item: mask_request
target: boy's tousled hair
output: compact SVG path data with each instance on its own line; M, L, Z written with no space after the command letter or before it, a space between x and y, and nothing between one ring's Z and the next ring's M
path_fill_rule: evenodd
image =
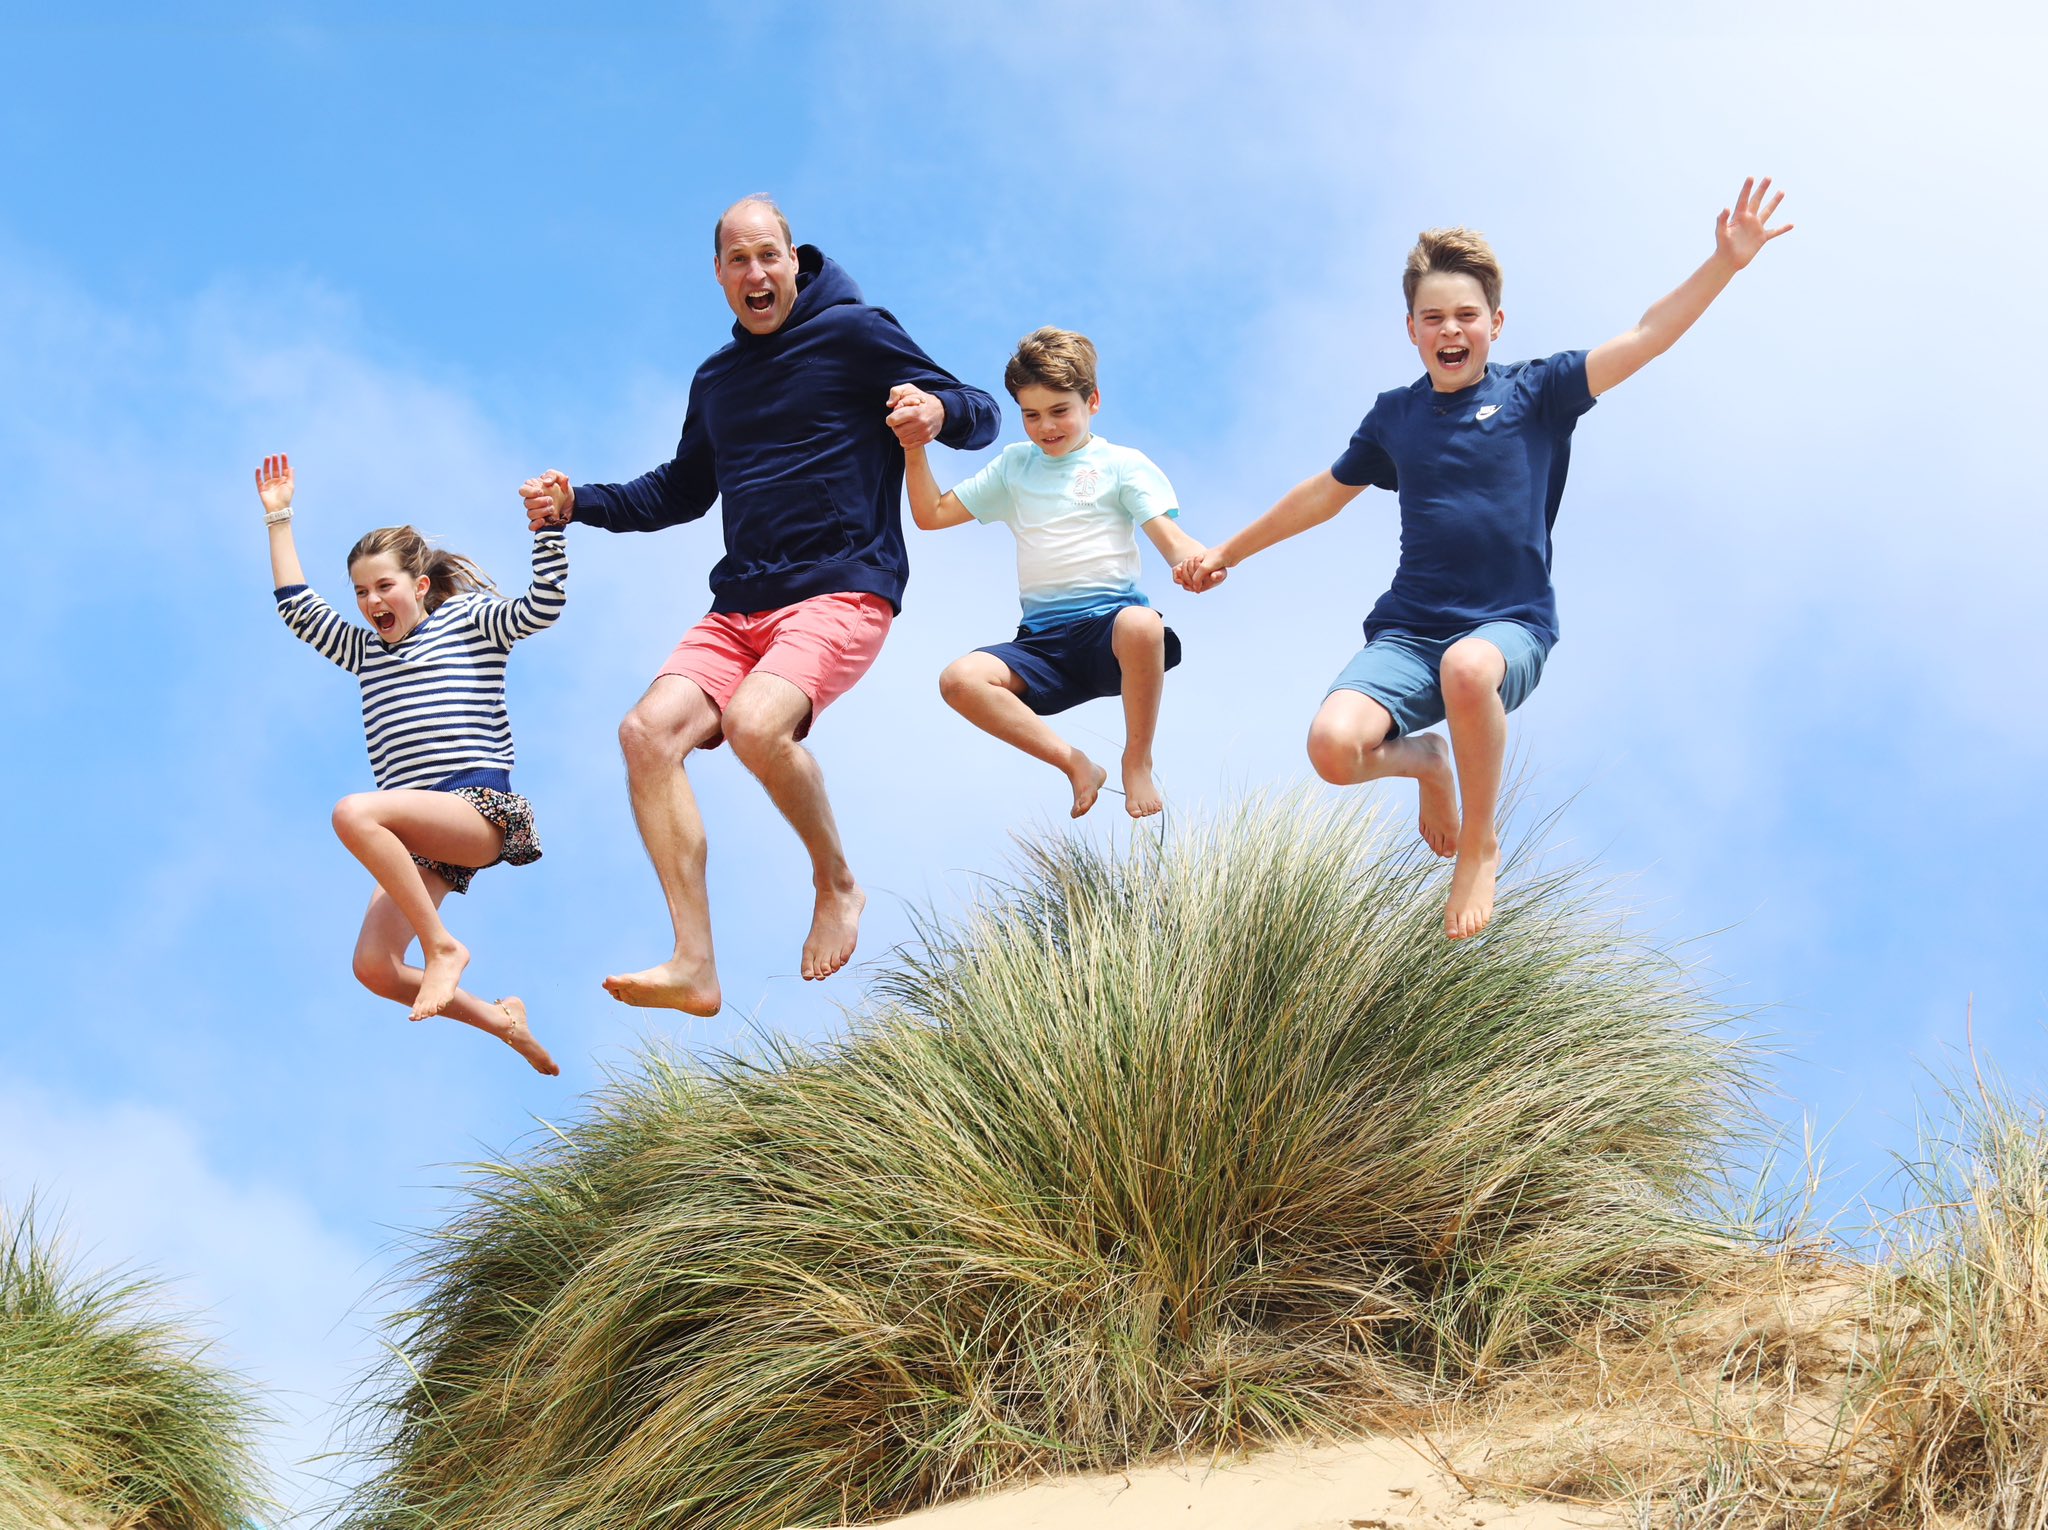
M1092 343L1082 334L1048 326L1039 328L1020 341L1004 372L1004 385L1014 400L1023 386L1040 386L1063 392L1070 391L1088 398L1097 392L1097 353Z
M1436 273L1470 275L1480 283L1489 311L1499 311L1503 280L1500 262L1483 234L1461 227L1429 229L1421 233L1408 257L1402 280L1406 310L1413 313L1416 291L1423 276Z
M411 525L375 529L361 537L348 553L347 565L351 570L360 559L389 553L410 578L426 577L430 583L422 603L429 614L454 595L470 591L495 591L495 585L471 560L445 549L435 547Z
M714 254L723 256L723 221L725 214L748 205L761 205L773 213L780 227L786 248L792 251L796 248L788 219L773 198L765 193L754 193L743 197L720 214L714 225Z

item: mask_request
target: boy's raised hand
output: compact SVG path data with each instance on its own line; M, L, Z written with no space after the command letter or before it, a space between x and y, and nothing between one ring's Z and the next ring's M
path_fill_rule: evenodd
M1744 269L1768 241L1791 231L1794 225L1788 223L1775 228L1765 226L1784 198L1782 191L1770 197L1767 206L1764 199L1771 189L1771 179L1765 176L1759 185L1752 176L1745 179L1732 211L1723 208L1717 220L1716 231L1717 252L1727 257L1736 270Z
M294 477L286 454L266 456L262 466L255 472L255 481L259 496L267 512L276 513L291 509L294 490Z

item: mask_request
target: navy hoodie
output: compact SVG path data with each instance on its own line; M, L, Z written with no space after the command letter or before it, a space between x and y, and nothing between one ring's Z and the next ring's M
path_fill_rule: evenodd
M714 612L748 613L780 608L819 594L846 592L875 594L899 609L909 569L901 522L903 449L884 422L889 389L900 382L914 384L943 403L946 416L938 441L958 449L978 449L995 440L1001 419L994 400L935 365L887 310L865 304L853 279L812 245L798 247L798 293L789 317L774 333L755 336L735 321L732 341L703 362L693 380L675 459L626 484L575 485L573 520L611 531L651 531L699 518L720 500L726 553L710 573Z

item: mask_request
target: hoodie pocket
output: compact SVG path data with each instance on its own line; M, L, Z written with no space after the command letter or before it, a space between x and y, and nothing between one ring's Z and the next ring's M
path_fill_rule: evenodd
M727 528L729 561L742 579L769 576L849 559L855 553L849 526L824 484L812 480L753 489L738 506Z

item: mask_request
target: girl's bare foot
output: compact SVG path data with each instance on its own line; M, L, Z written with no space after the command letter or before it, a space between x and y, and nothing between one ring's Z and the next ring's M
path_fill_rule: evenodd
M822 888L817 891L814 919L803 949L801 972L805 980L823 980L843 968L851 957L857 942L859 922L866 900L864 892L856 885Z
M1163 800L1154 780L1151 759L1135 760L1126 755L1122 765L1122 777L1127 813L1134 818L1141 818L1159 813L1163 807Z
M538 1072L547 1076L559 1076L560 1069L546 1049L533 1037L527 1024L526 1011L523 1001L516 997L507 997L498 1001L498 1006L506 1015L507 1025L499 1036Z
M1461 823L1451 749L1442 738L1432 732L1411 735L1406 741L1424 751L1431 762L1424 774L1418 775L1420 807L1418 826L1421 836L1436 855L1448 858L1456 853Z
M637 973L609 976L603 980L603 987L621 1003L644 1008L668 1008L703 1017L715 1016L720 1010L723 998L712 958L692 962L679 957Z
M1493 918L1496 882L1500 858L1498 840L1489 840L1488 844L1459 852L1444 917L1445 934L1452 940L1467 939L1482 932Z
M461 943L450 937L446 945L422 951L425 958L423 976L410 1011L410 1019L417 1020L439 1015L454 996L470 958L470 953Z
M1076 819L1081 818L1092 809L1107 778L1106 769L1097 765L1085 755L1076 750L1074 760L1066 772L1072 786L1074 800L1070 816Z

